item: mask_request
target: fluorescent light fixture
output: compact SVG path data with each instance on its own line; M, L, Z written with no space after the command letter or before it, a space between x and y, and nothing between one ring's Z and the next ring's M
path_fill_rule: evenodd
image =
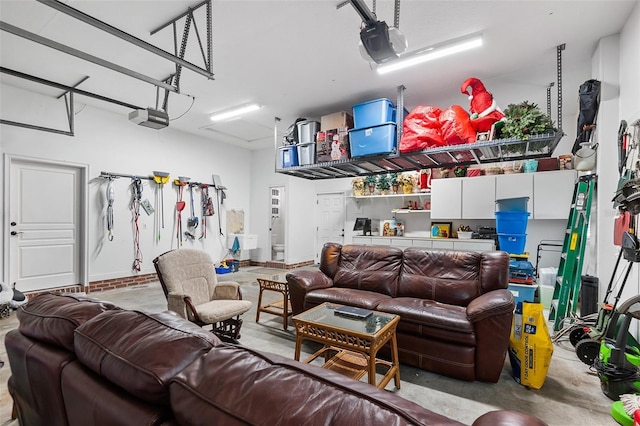
M246 113L250 112L255 111L261 108L258 104L248 104L250 105L245 105L235 108L215 113L210 116L210 120L215 121L219 121L239 116Z
M445 42L441 44L407 53L407 54L400 56L397 60L393 60L377 67L377 73L383 74L401 69L450 55L468 50L482 46L483 43L481 35L477 35L470 38L458 39Z

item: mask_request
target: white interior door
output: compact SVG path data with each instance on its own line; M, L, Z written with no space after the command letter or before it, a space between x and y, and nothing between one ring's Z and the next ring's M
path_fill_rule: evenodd
M320 256L323 245L328 242L333 242L343 244L344 240L345 214L345 202L343 193L328 193L317 195L317 215L318 221L316 242L317 240L316 261L320 261Z
M53 163L27 159L8 159L5 163L9 170L8 175L8 204L9 208L8 223L8 248L7 252L9 269L9 283L15 283L17 289L24 292L29 292L81 284L86 284L86 250L85 231L87 174L84 166Z

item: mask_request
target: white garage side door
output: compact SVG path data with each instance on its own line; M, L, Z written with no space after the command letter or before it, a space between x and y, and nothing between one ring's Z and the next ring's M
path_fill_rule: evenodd
M5 163L9 163L8 204L9 208L8 223L8 246L9 284L15 283L16 289L25 292L30 292L82 284L86 284L86 244L85 240L87 169L83 166L43 162L36 160L9 158Z
M324 244L328 242L333 242L343 244L344 240L345 212L345 202L343 193L317 194L317 216L318 220L317 233L317 239L316 262L320 262L320 255Z

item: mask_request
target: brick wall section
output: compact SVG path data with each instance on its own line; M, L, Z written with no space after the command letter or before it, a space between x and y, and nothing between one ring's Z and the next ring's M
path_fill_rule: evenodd
M313 261L309 261L293 264L286 264L282 262L273 262L269 261L265 262L255 262L251 261L251 266L258 266L270 268L287 270L307 266L313 265L316 263Z
M88 287L84 287L80 285L76 285L68 287L53 289L45 291L36 292L25 294L28 298L30 300L41 294L48 293L79 293L86 292L87 294L116 289L140 285L158 281L157 275L155 272L150 274L146 274L98 281L90 282Z
M158 281L157 273L152 273L150 274L146 274L113 279L90 282L86 293L91 293L122 288L144 284L152 282Z

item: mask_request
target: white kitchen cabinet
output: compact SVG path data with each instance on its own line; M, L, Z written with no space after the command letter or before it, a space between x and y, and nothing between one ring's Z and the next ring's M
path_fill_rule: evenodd
M427 248L432 248L432 241L429 239L414 239L413 242L412 246L414 247Z
M402 238L391 238L391 243L389 244L393 247L404 249L404 248L413 246L413 241L412 239Z
M534 192L533 187L534 177L535 173L519 173L517 174L496 175L496 200L511 198L529 197L527 208L528 213L533 211L533 200Z
M353 244L364 245L371 245L371 237L359 236L356 236L352 237L352 242Z
M480 176L469 178L459 179L462 184L462 194L461 219L494 219L496 192L495 176Z
M462 216L462 179L458 178L433 179L431 190L431 219L460 219Z
M533 173L534 177L533 184L533 212L532 219L563 219L567 220L569 217L571 205L573 201L573 196L577 174L574 170L563 170L561 171L553 171Z
M482 251L480 252L489 251L495 251L495 245L492 240L479 240L471 242L471 241L460 240L456 240L453 244L454 250L463 250Z
M454 241L450 239L448 240L444 239L440 240L434 240L436 239L432 240L432 248L437 249L454 249Z
M387 237L372 237L371 240L371 244L374 245L385 245L390 246L391 244L391 238Z

